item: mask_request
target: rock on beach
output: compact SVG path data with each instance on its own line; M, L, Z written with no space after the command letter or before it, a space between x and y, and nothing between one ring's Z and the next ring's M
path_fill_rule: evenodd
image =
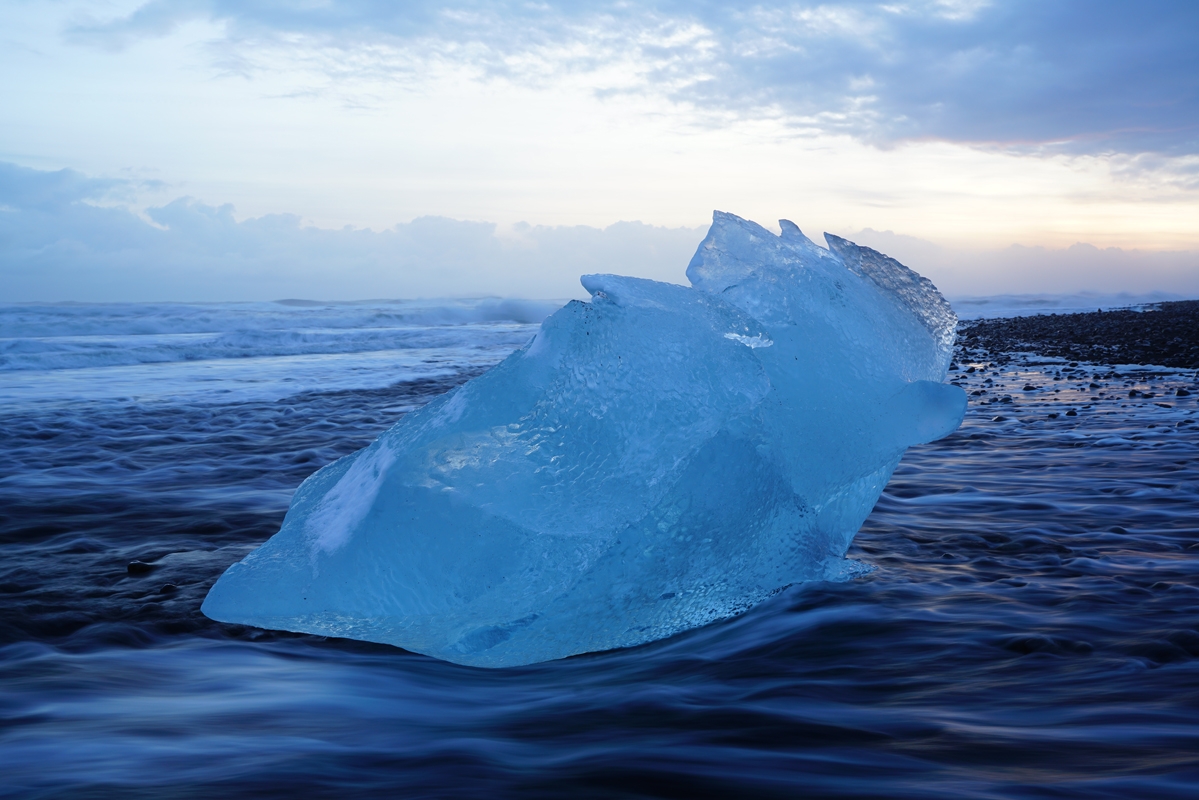
M1199 369L1199 300L1158 303L1143 311L1119 310L967 321L960 324L957 345L965 351L1004 352L1035 352L1042 355L1098 364L1148 364L1187 369Z

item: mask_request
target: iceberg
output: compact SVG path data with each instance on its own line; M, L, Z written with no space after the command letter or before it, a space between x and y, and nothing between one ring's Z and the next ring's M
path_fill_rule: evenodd
M847 575L845 553L908 446L944 437L959 426L967 403L963 390L945 383L957 318L931 282L875 250L826 234L827 249L812 243L791 221L781 221L781 236L731 214L719 212L687 270L690 287L614 275L583 276L590 302L572 301L548 318L531 341L491 370L409 414L370 445L317 471L297 489L280 532L221 575L201 609L217 621L385 643L466 666L509 667L644 643L740 613L790 584Z

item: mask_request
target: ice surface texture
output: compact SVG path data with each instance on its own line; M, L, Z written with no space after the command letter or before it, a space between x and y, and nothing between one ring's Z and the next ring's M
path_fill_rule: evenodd
M203 603L204 614L221 621L387 643L461 664L501 668L643 643L736 614L791 583L844 574L844 554L908 445L943 437L959 425L967 402L961 389L944 384L957 319L931 283L887 256L830 235L826 251L784 220L781 235L720 211L686 272L694 288L612 275L584 276L591 302L571 302L547 319L531 342L490 371L408 415L368 447L320 470L299 486L280 532L222 576Z

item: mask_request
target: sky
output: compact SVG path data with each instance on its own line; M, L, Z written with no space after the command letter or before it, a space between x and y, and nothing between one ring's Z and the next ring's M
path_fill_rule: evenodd
M790 218L819 243L825 230L885 251L929 276L950 296L1029 292L1170 292L1199 297L1199 2L1149 0L931 0L809 3L623 2L619 3L209 0L95 2L6 0L0 7L0 301L340 299L496 295L561 298L580 295L579 273L615 272L683 283L685 267L716 208L771 226Z

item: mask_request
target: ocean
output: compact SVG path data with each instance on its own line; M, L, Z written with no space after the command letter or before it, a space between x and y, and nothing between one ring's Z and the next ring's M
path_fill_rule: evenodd
M465 668L380 645L223 625L204 618L198 607L217 576L277 530L295 487L315 469L366 444L409 411L484 370L527 341L556 303L480 300L432 302L38 305L0 307L0 797L68 798L251 797L804 797L971 798L1194 797L1199 772L1199 374L1149 365L1103 366L1025 354L960 353L950 377L971 393L966 421L950 438L910 449L848 554L869 570L850 581L794 585L739 617L645 646L505 670Z

